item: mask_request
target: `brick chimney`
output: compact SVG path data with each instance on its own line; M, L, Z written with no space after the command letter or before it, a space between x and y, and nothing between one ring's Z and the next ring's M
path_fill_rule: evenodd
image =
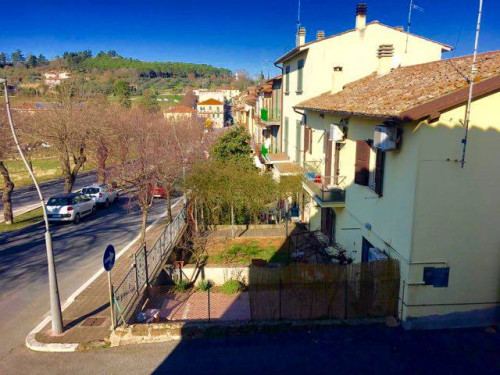
M325 35L325 32L322 30L318 30L316 34L316 40L320 40L324 39Z
M306 28L304 27L300 27L298 32L297 39L297 47L301 46L305 44L306 34Z
M356 26L355 26L357 30L363 30L366 26L367 5L366 3L359 3L356 8Z
M390 73L392 65L392 60L394 53L394 48L392 44L384 44L380 45L377 52L378 60L377 76L380 77Z
M343 68L341 66L337 66L333 68L332 77L331 94L335 94L343 90L344 82L343 72Z

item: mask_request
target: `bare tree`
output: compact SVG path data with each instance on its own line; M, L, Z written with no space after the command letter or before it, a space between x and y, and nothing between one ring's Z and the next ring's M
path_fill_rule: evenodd
M162 135L160 126L163 119L161 115L137 108L122 113L120 118L121 126L120 131L117 135L114 149L116 162L111 174L120 183L130 191L131 202L137 205L142 213L141 242L144 243L146 238L146 230L148 214L153 204L153 191L158 185L158 179L159 141Z
M62 98L60 96L60 101L52 104L49 108L39 110L33 115L26 115L23 120L28 136L45 143L51 147L59 156L62 174L65 179L65 183L64 192L70 193L76 180L78 173L87 160L87 156L88 146L91 134L91 124L94 119L90 109L93 105L93 101L83 101L73 98L68 97Z
M10 134L10 132L6 124L6 115L4 110L0 108L0 173L3 178L3 187L2 196L4 220L6 224L12 224L14 220L12 205L12 200L11 200L15 185L11 178L8 170L5 164L5 160L12 157L14 149L14 143Z

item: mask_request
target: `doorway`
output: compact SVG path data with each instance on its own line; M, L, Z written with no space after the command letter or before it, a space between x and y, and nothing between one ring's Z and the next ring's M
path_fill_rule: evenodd
M363 237L362 244L362 254L361 261L364 262L368 262L369 260L369 249L374 247L370 242Z
M335 224L336 218L334 210L331 208L321 208L321 232L329 238L329 244L335 243Z

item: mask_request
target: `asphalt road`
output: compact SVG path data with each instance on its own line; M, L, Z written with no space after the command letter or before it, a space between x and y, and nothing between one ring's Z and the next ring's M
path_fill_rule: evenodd
M0 235L0 365L13 349L23 347L25 337L42 319L49 310L49 304L47 270L43 225L41 224L13 234ZM51 226L61 299L62 302L102 267L102 254L106 246L112 242L118 252L140 233L141 219L140 211L131 205L126 197L122 197L108 209L99 210L96 215L84 218L79 225L67 224L56 224ZM148 220L150 224L166 212L166 203L162 200L156 200Z
M38 203L39 199L33 184L32 186L28 186L16 188L15 189L12 195L12 203L14 212L24 206L29 206ZM46 201L51 196L63 192L64 182L61 178L53 181L48 181L40 184L41 191ZM77 177L77 179L74 185L73 191L83 188L96 182L96 172L86 172L85 175ZM0 212L3 208L3 204L0 200Z
M136 374L242 375L249 374L254 375L335 374L350 375L354 374L413 375L441 374L476 374L487 375L500 373L500 333L487 333L484 329L474 329L431 331L404 331L399 328L387 328L383 326L358 326L354 327L326 327L310 332L263 334L224 337L158 344L136 345L85 352L60 354L38 353L17 349L0 366L0 374Z

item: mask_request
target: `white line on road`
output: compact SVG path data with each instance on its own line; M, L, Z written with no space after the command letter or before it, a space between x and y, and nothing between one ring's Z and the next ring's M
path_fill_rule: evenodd
M26 346L33 351L52 352L71 352L75 351L79 344L46 344L38 342L35 337L37 333L41 331L51 320L50 311L46 312L45 317L27 336L25 342ZM80 294L105 271L102 266L98 272L97 272L64 301L61 307L61 311L64 311L78 296ZM125 253L140 239L140 235L139 235L134 239L117 254L115 261L121 257ZM164 213L149 226L146 228L146 233L168 214L168 209ZM179 197L177 202L172 204L172 208L176 207L178 204L183 202L183 197Z

